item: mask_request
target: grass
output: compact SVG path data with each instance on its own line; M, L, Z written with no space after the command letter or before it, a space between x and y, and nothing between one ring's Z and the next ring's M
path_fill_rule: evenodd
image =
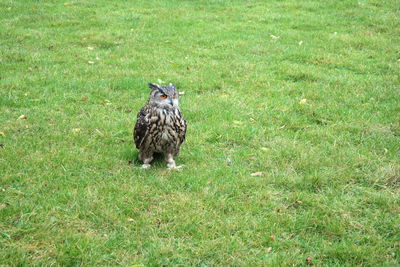
M394 266L400 264L400 117L400 45L399 1L360 0L326 1L217 1L18 1L2 0L0 4L0 173L0 264L15 266L34 265L126 265L235 265L379 265ZM188 136L176 163L186 165L182 171L167 171L165 163L159 159L150 170L141 170L133 144L132 134L136 113L145 102L149 92L146 82L173 82L187 94L181 99L181 108L188 122ZM249 176L255 172L263 172L261 176Z

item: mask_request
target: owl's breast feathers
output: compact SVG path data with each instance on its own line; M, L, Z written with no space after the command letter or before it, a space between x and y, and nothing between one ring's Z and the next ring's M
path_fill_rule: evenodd
M176 108L170 109L163 109L152 107L146 104L140 111L137 116L137 120L134 131L134 139L136 147L139 149L144 146L155 150L159 152L165 152L163 150L170 150L167 148L173 148L179 150L179 146L184 142L186 134L186 122L180 110Z

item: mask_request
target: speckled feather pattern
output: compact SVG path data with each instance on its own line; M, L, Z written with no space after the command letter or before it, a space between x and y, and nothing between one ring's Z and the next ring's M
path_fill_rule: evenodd
M159 153L170 153L174 155L178 155L181 144L184 142L186 133L186 122L182 114L179 109L174 107L169 109L163 108L163 109L155 107L146 104L140 111L137 116L137 120L134 132L135 147L142 151L148 151L146 154Z

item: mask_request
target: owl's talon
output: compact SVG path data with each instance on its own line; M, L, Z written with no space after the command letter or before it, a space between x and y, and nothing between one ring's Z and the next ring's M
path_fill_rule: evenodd
M177 170L181 169L184 165L177 165L179 166L173 165L175 166L168 166L168 170Z
M144 169L150 168L151 165L149 164L143 164L142 167Z

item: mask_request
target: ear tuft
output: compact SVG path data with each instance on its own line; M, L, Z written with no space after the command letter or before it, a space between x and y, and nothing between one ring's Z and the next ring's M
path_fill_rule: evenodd
M159 88L161 87L157 84L152 83L148 83L149 88L153 90L161 89Z

